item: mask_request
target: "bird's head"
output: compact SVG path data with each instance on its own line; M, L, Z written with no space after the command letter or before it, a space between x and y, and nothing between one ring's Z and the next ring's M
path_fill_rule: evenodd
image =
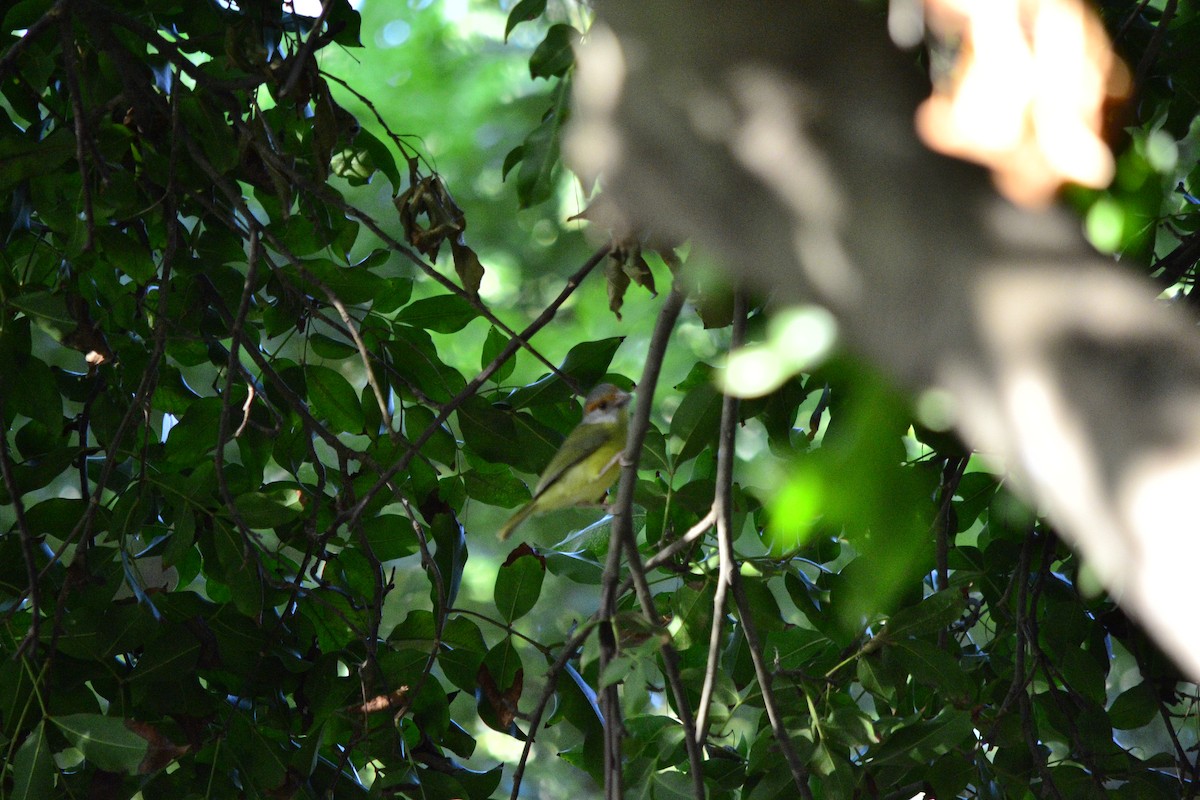
M599 385L592 389L585 399L583 424L591 424L614 423L619 421L630 401L631 395L611 384L604 383Z

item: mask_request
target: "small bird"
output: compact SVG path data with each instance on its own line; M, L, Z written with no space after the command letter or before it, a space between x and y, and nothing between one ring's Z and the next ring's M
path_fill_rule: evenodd
M606 382L595 387L586 397L583 419L565 440L540 477L531 500L516 512L499 531L499 538L504 541L532 514L579 505L599 502L620 473L619 457L625 445L628 426L627 408L631 395Z

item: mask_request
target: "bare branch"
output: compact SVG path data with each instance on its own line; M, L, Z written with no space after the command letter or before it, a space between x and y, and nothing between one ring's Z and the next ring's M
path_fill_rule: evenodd
M94 245L95 225L91 181L91 172L86 152L90 145L94 147L94 141L88 129L78 77L78 60L76 56L76 46L71 35L72 19L70 14L65 14L60 20L59 26L65 76L71 105L74 126L76 158L80 171L83 210L87 234L83 251L91 251Z
M735 396L727 394L723 398L719 434L713 510L716 523L719 556L717 580L713 602L713 613L708 656L697 715L696 736L698 742L703 743L707 736L708 714L718 666L721 636L725 614L727 591L737 566L734 559L732 544L732 484L739 402ZM730 349L731 354L743 345L747 313L745 291L737 291L734 298L733 322Z
M658 623L641 564L632 526L632 507L637 478L637 468L649 421L656 386L669 339L683 304L683 295L678 285L673 285L661 309L647 351L645 366L638 387L638 397L622 460L623 468L614 510L609 550L603 578L600 609L601 673L617 654L617 641L613 627L622 551L626 555L643 612L652 624ZM605 748L604 765L606 798L613 800L622 796L621 751L622 727L619 690L615 683L604 687L601 704L605 717ZM672 690L680 718L685 730L693 788L699 799L704 797L702 758L695 740L694 725L690 708L678 671L678 655L668 642L662 649L664 674Z
M244 547L249 548L253 535L243 519L229 490L224 468L224 451L229 435L232 390L235 379L241 374L240 353L242 348L243 328L254 292L258 265L260 258L260 241L256 230L251 229L249 237L249 249L246 274L238 307L230 326L230 345L225 384L222 394L215 454L215 473L219 492L227 510L243 538Z

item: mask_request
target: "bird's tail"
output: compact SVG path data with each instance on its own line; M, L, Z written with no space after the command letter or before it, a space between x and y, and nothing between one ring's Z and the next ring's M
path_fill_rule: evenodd
M525 505L509 518L509 520L503 525L498 534L498 538L502 541L508 539L520 524L521 524L535 511L535 504L531 502Z

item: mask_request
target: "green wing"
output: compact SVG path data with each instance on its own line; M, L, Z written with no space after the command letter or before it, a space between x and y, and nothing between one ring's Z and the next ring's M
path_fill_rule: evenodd
M613 434L613 426L602 424L585 424L577 427L566 439L541 476L534 492L535 497L541 494L558 480L566 470L589 457L599 448L604 445Z

